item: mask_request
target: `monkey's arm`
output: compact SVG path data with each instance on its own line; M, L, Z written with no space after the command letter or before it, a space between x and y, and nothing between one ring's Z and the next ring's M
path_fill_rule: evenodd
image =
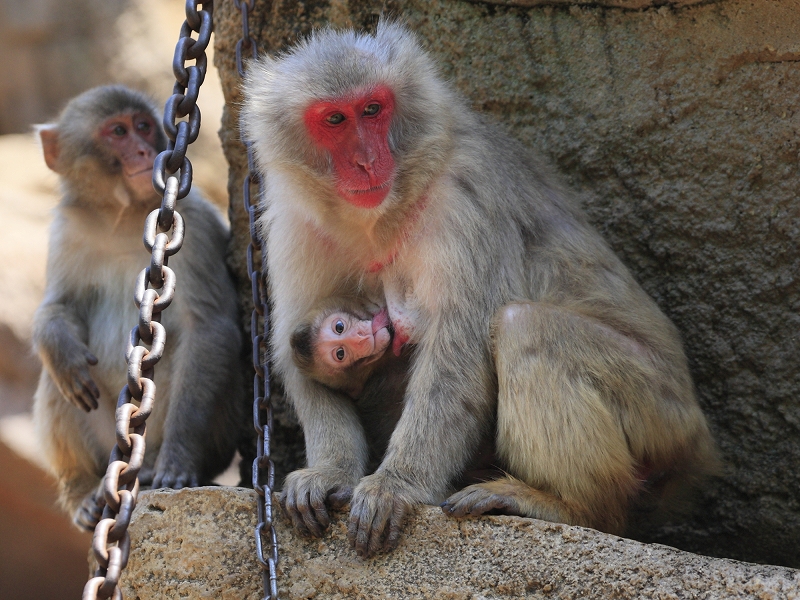
M37 310L34 321L33 334L33 342L47 372L64 398L82 410L87 412L98 407L100 392L89 371L89 365L97 365L98 359L91 352L83 340L87 338L86 327L79 318L75 310L62 298L49 300L46 295L45 300Z
M353 489L365 471L368 455L366 438L352 400L304 377L301 373L295 370L286 374L284 383L297 412L304 431L308 467L294 472L287 476L281 496L281 503L297 529L306 533L319 537L330 523L325 502L334 507L340 507L350 499Z
M270 295L273 305L271 317L271 335L273 368L283 381L288 400L292 403L304 431L307 467L292 473L285 479L281 500L283 506L297 528L320 537L329 523L326 504L336 505L349 500L352 490L363 475L368 461L368 449L365 434L353 401L342 393L334 392L300 372L293 360L290 339L297 326L320 300L336 296L357 295L357 289L348 281L350 265L346 261L338 264L330 250L329 240L308 226L305 213L289 210L284 206L277 210L274 206L269 206L263 218L267 234L270 287ZM268 191L273 184L280 189L280 182L273 171L264 184Z
M429 258L425 271L417 272L414 279L414 293L421 299L417 346L401 418L391 438L384 460L376 473L363 479L354 492L349 527L351 540L360 555L367 556L396 545L402 520L409 507L417 503L441 501L450 483L463 469L486 428L490 426L496 396L489 342L489 321L495 303L502 303L502 297L508 294L490 251L479 257L470 246L474 239L481 239L480 215L464 203L458 214L462 227L445 220L431 238L421 241L418 250ZM474 229L475 235L463 234L464 229Z
M435 503L441 500L450 483L463 469L489 423L496 395L492 376L487 366L490 361L484 339L465 331L458 332L459 326L445 317L438 327L430 328L417 348L417 354L405 398L403 413L392 436L383 462L375 473L364 478L354 492L351 508L349 527L350 538L360 556L367 557L393 548L397 543L402 521L409 508L418 503Z

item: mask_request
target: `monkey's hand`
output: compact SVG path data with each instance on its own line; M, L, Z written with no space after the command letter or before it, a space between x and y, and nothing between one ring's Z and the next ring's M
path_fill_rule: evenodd
M353 494L348 527L348 537L360 558L368 558L382 552L388 552L397 546L401 526L406 514L421 501L418 497L419 493L413 485L404 480L379 471L362 479Z
M96 365L99 361L86 347L82 345L68 352L64 352L58 361L53 361L54 365L49 371L54 383L65 398L77 407L87 412L98 408L98 400L100 396L100 392L89 371L89 365Z
M286 478L280 500L281 505L291 520L296 530L306 535L321 537L330 524L330 520L327 508L338 509L344 506L351 498L353 491L352 477L342 470L333 468L305 468L290 473Z

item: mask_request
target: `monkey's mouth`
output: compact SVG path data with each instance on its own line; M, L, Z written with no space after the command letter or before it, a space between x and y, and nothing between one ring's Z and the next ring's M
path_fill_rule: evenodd
M379 185L370 187L366 189L346 189L340 188L339 193L349 203L359 208L371 209L380 205L389 193L394 179L391 177Z
M125 172L125 176L129 178L135 178L141 176L145 174L152 174L152 165L135 172Z
M369 194L377 192L389 188L393 180L390 179L380 185L361 190L346 190L351 194L357 195L362 194Z

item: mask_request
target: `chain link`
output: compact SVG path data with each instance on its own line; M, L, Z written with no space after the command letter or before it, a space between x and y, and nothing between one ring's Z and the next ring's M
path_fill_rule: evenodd
M249 217L251 239L247 249L247 268L250 279L254 306L251 316L252 351L253 366L255 371L253 388L254 392L253 409L254 425L258 436L256 457L252 467L252 485L257 494L257 525L255 529L256 552L258 561L262 568L262 576L265 599L278 600L277 581L278 546L275 526L272 500L275 478L275 467L271 455L271 437L273 429L273 418L270 389L269 361L265 359L269 334L269 312L266 277L257 264L264 265L263 249L257 231L257 224L261 211L258 205L251 202L253 188L260 189L261 181L254 163L252 145L242 132L241 137L247 151L248 171L243 184L243 205ZM253 59L258 55L257 44L250 34L248 17L254 6L254 0L234 0L235 7L242 13L242 36L235 48L236 69L242 79L245 74L243 59L245 52ZM259 329L260 319L263 323Z
M138 474L143 464L145 449L146 420L152 411L155 398L154 368L164 353L167 332L160 322L162 311L168 307L174 297L176 282L174 272L167 266L168 258L179 251L183 241L184 227L183 219L175 210L177 200L186 196L191 189L192 167L186 155L187 148L197 137L200 127L200 110L195 103L208 66L205 53L212 30L213 1L186 0L186 21L181 28L173 62L176 83L164 111L164 128L169 139L167 150L159 154L154 162L153 185L163 196L161 207L150 214L145 221L143 243L151 255L151 264L137 276L133 298L139 311L139 322L131 331L126 351L128 384L120 391L116 412L116 445L112 450L102 488L105 505L101 519L95 527L92 548L99 567L84 589L82 600L106 599L123 600L118 580L129 559L131 541L128 528L139 491ZM188 60L196 61L194 65L186 66ZM187 121L176 121L187 116Z

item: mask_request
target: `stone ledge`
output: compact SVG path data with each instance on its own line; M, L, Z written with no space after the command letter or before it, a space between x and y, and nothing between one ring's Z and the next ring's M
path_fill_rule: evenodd
M489 517L462 521L447 519L437 507L423 507L408 521L396 552L363 562L354 554L346 540L345 514L337 514L328 534L321 541L297 537L279 509L277 523L280 548L279 585L281 598L302 599L390 598L394 600L428 598L454 600L501 598L575 598L605 600L611 598L717 598L800 599L800 570L752 564L691 554L666 546L645 544L583 528L513 517ZM130 530L133 547L123 578L123 593L127 599L179 598L261 599L261 576L254 552L255 492L243 488L211 487L176 491L164 490L141 492Z
M614 8L639 11L644 9L665 7L680 8L694 5L715 3L715 0L468 0L476 4L492 4L502 6L526 8L537 7L585 7Z

